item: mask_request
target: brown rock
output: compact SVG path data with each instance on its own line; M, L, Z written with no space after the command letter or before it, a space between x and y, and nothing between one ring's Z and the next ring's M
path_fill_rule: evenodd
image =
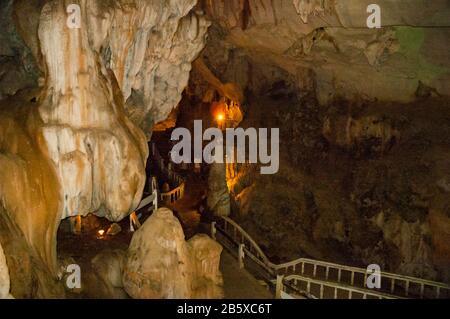
M199 237L187 243L180 223L169 209L163 208L155 212L134 235L128 253L123 280L126 292L132 297L139 299L181 299L221 297L221 277L219 269L221 246L204 237Z
M111 225L107 231L107 233L106 234L110 236L115 236L119 234L122 230L121 226L119 224L115 223Z

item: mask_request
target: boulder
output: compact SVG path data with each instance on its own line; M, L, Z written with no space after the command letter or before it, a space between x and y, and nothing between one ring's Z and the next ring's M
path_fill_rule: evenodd
M0 299L8 299L13 297L10 294L10 282L9 271L6 263L6 259L3 252L2 246L0 244Z
M201 235L197 235L188 241L189 249L194 257L195 271L197 275L197 279L194 283L193 290L193 298L205 299L212 298L223 298L223 289L222 291L223 279L219 268L220 266L220 259L223 248L220 244L210 238L208 235L203 234Z
M123 288L123 284L122 277L127 254L125 250L105 250L93 258L91 262L92 272L90 275L92 279L86 282L87 288L86 290L88 295L96 298L121 299L126 299L128 296Z
M105 233L109 236L115 236L119 234L122 230L122 229L120 225L116 223L115 223L111 225L107 231L107 233Z
M123 279L125 289L130 296L137 299L181 299L204 298L217 298L223 295L220 287L222 282L219 267L221 246L205 236L194 238L187 244L180 222L168 208L162 208L155 212L134 235L128 252Z

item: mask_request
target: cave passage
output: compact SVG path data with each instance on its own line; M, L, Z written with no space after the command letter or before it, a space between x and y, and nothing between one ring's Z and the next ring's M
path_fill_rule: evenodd
M0 299L297 299L450 299L450 72L450 1L380 0L375 4L365 0L185 0L159 1L137 0L42 1L2 0L0 10Z

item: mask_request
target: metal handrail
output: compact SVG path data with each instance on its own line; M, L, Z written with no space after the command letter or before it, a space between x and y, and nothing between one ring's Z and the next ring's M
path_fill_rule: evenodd
M276 265L275 268L277 270L287 269L303 264L309 264L323 267L327 268L332 268L338 270L342 270L357 273L364 274L368 273L366 269L350 266L321 261L305 258L301 258L287 263ZM450 289L449 285L439 282L432 281L424 279L386 272L380 272L381 276L386 278L399 280L404 281L408 281L415 284L438 287L445 289Z
M312 290L311 285L318 285L320 290L318 298L323 300L324 296L324 288L328 287L334 290L334 294L333 295L334 299L338 299L338 291L341 290L348 292L348 299L353 299L355 293L362 295L363 299L367 299L368 296L372 296L381 299L405 299L399 296L391 295L386 293L375 291L369 291L369 290L351 286L343 284L339 284L322 280L307 277L296 275L292 275L285 277L283 281L290 283L295 288L300 292L303 292L297 288L299 281L306 283L306 294L312 294L311 291Z
M271 262L260 247L244 229L229 217L222 216L220 217L224 222L224 228L220 230L226 233L240 244L244 244L245 250L253 259L257 258L265 266L264 268L272 275L284 270L287 275L291 267L294 276L298 265L302 267L302 276L304 272L305 265L312 265L314 269L313 277L316 277L318 267L323 267L326 271L326 279L328 280L329 273L332 269L338 271L338 282L340 285L342 272L348 271L351 275L351 286L355 288L355 274L360 274L364 275L364 285L361 289L365 288L366 281L368 274L366 269L327 262L304 258L300 258L293 261L277 265ZM432 281L414 277L407 276L386 272L380 272L381 278L386 278L391 280L391 293L395 293L395 284L401 282L405 283L405 297L408 297L411 284L419 285L420 289L420 297L423 298L425 293L425 287L430 287L435 289L435 294L436 298L440 298L441 291L446 290L450 291L450 286L444 283ZM256 251L256 255L252 253L252 249ZM231 235L229 228L233 229ZM250 247L246 246L247 242Z
M168 192L162 193L160 195L162 201L165 201L166 199L170 199L170 202L173 203L179 200L184 197L185 189L185 181L182 177L172 170L171 170L164 164L164 160L160 154L158 149L155 143L152 143L152 153L158 166L160 170L168 176L169 180L175 181L178 186L174 189Z

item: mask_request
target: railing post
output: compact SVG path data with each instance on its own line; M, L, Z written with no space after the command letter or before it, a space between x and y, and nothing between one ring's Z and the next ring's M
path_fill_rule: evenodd
M275 298L278 299L282 299L282 293L284 290L283 279L284 281L284 276L280 275L277 276L276 287L276 294Z
M216 222L212 222L211 225L211 235L212 239L216 240L216 235L217 231L216 226Z
M130 232L135 232L135 231L133 223L132 217L130 214L129 219L129 228Z
M155 212L157 209L158 211L158 192L156 188L155 188L154 192L153 190L154 199L153 204Z
M158 187L157 184L158 186L157 182L157 178L154 176L152 177L151 186L151 192L156 191Z
M239 267L240 269L244 269L245 267L244 261L245 257L245 249L244 251L245 245L241 244L242 245L239 245L238 257L239 263Z
M137 212L133 212L129 217L130 223L130 232L134 232L142 226L136 213Z

